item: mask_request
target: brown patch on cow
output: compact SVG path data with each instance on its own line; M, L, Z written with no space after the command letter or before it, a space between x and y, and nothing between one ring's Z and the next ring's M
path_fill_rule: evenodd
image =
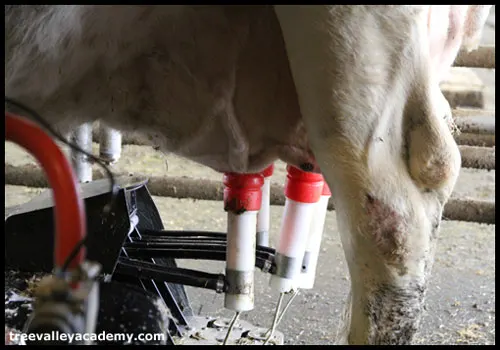
M370 194L367 194L365 208L369 218L368 227L376 245L389 264L394 265L399 265L399 274L402 275L406 274L407 270L404 265L407 252L406 246L407 232L407 228L405 224L405 218L395 210Z

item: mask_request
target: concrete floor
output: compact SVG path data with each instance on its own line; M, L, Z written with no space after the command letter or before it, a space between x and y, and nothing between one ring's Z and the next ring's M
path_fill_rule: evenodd
M495 344L495 226L446 220L442 225L433 273L427 298L427 310L415 342L423 344ZM349 286L349 278L337 230L335 212L328 212L314 291L302 291L279 328L285 335L286 344L332 344L335 339L337 324ZM184 200L154 197L165 226L169 229L225 230L226 221L221 202ZM121 161L113 167L116 172L128 171L164 175L198 177L220 179L221 175L199 165L171 156L165 156L146 147L125 146ZM495 201L495 171L463 169L453 196ZM254 311L245 314L241 317L256 325L269 326L278 296L268 289L268 277L258 271L256 279L256 306ZM231 313L223 309L223 296L202 290L187 288L194 310L204 315L223 315L231 318ZM5 185L5 207L23 203L40 193L42 189ZM475 69L486 86L485 97L487 109L495 109L495 79L494 70ZM14 165L33 163L33 159L13 144L6 143L5 162ZM180 266L214 272L224 272L223 262L180 261ZM283 207L272 207L271 226L271 238L275 241L279 226ZM493 8L485 30L484 44L494 44L494 29L495 9ZM280 163L273 181L282 182L284 178L284 166Z

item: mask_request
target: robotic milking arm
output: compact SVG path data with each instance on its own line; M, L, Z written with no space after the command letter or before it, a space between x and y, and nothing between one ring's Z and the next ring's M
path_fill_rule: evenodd
M273 266L262 269L271 273L270 286L280 294L272 325L268 331L259 336L264 343L270 342L276 328L299 289L309 289L313 287L328 201L331 195L322 175L306 172L288 165L285 189L286 200L276 250L269 248L270 196L270 180L273 173L273 165L258 174L224 174L224 209L227 213L227 233L224 307L236 313L229 327L223 344L227 343L232 329L241 312L253 310L254 306L254 273L256 261L256 246L266 247L275 253ZM33 123L6 112L6 140L15 142L33 154L42 166L54 191L56 232L55 247L55 274L41 281L37 289L35 307L27 326L27 332L44 332L55 330L65 333L93 333L96 325L99 294L96 279L100 271L100 264L85 261L84 239L86 235L85 210L78 188L78 182L90 181L92 177L85 179L81 176L92 172L80 172L82 163L88 163L89 156L82 155L80 161L72 156L73 169L64 155L52 139ZM81 148L89 152L90 126L81 127L75 134L73 140ZM101 153L110 147L112 155L102 161L109 163L115 161L120 153L121 135L117 133L112 146L101 145ZM280 309L284 294L292 294L281 314ZM109 130L104 129L100 140L113 138Z

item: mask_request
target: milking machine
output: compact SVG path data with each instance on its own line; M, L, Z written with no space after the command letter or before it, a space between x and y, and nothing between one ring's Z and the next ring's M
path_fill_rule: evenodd
M70 154L71 164L74 170L76 176L79 182L88 182L92 181L92 164L90 159L88 159L87 155L74 149L70 149ZM74 131L69 137L72 142L78 145L85 151L88 153L92 153L92 123L81 124L78 128L77 127Z
M122 137L120 132L101 123L99 130L99 157L104 163L109 165L117 162L121 155ZM83 183L92 181L92 160L85 154L74 149L70 149L70 159L77 178L79 182ZM93 139L92 128L92 123L85 123L76 128L68 137L72 142L88 153L92 153L92 143Z
M21 328L28 333L45 333L56 331L61 333L124 332L163 332L166 338L158 344L284 344L284 335L275 330L299 290L313 288L327 204L331 194L321 175L288 166L285 188L286 201L276 250L269 243L270 206L269 195L273 165L258 174L224 173L224 209L227 213L227 232L179 231L165 230L158 211L147 188L147 179L128 177L105 179L79 184L73 171L59 149L44 132L31 122L6 113L6 138L23 146L35 155L46 172L52 189L22 205L6 209L6 271L48 275L39 282L30 301L32 309L24 319L6 320L14 328ZM260 328L240 319L241 314L254 309L254 275L255 267L270 275L270 289L279 292L276 312L268 328ZM193 313L184 286L208 289L225 295L224 307L235 312L232 320L202 317ZM226 261L225 273L215 274L177 267L177 259L193 259ZM104 145L101 155L108 164L119 157L120 134L104 128L100 138ZM110 207L110 182L114 182L114 201ZM281 306L285 293L291 297L282 311ZM90 127L85 126L77 132L86 133ZM40 140L51 147L40 147ZM79 142L88 146L88 139ZM35 132L40 138L31 137Z
M117 130L109 127L101 123L99 130L99 157L108 164L112 164L117 162L121 155L122 138L121 133Z

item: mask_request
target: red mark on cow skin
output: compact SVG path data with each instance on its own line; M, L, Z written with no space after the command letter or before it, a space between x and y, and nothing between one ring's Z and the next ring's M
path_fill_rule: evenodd
M388 205L371 195L367 193L365 208L368 215L368 227L376 245L384 257L386 257L388 263L395 264L399 264L404 263L404 259L406 252L406 247L407 229L404 217Z

